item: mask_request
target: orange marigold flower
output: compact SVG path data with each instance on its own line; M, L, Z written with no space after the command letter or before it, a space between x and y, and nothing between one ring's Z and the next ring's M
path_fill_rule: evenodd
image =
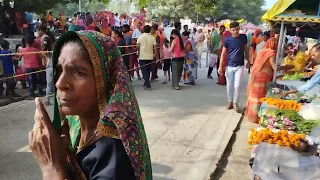
M281 140L278 140L277 143L277 145L281 146L283 144Z
M290 147L291 145L291 143L289 142L287 142L285 143L287 147Z

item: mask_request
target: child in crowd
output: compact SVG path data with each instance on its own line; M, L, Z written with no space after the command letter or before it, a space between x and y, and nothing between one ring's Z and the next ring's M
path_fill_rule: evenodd
M54 93L53 73L52 60L52 55L51 53L47 53L42 55L42 65L46 67L46 84L47 82L46 91L46 98L45 105L51 105L50 100L50 95ZM51 51L53 50L52 45L53 47L53 44L49 36L46 36L41 39L41 43L42 51Z
M32 100L35 98L34 88L36 87L38 88L39 96L43 96L44 94L43 90L41 89L43 88L41 83L39 73L33 73L38 71L39 71L40 66L39 68L38 58L41 58L41 56L37 54L23 54L25 55L21 55L20 58L23 57L26 70L27 73L32 73L28 75L27 80L28 80L30 97L27 99ZM26 36L25 41L26 39L26 47L21 49L20 52L21 53L27 53L38 52L38 49L37 49L31 46L34 42L34 37L32 36Z
M171 59L171 54L169 45L169 41L167 40L164 41L163 50L163 56L162 58L164 59L163 62L164 65L163 68L165 80L164 80L163 84L165 84L169 81L170 83L170 75Z
M18 66L16 72L17 75L22 75L26 73L26 68L25 70L24 61L22 57L20 61L18 61ZM18 81L20 81L23 89L26 89L27 87L26 83L27 77L26 75L22 76L19 76L15 79ZM23 37L22 41L22 45L20 44L19 43L16 47L16 52L19 53L21 49L26 47L25 39ZM15 60L19 60L20 59L19 56L13 57Z
M3 71L3 73L2 78L6 78L3 80L2 81L0 87L0 97L1 95L2 97L4 88L3 87L3 82L5 82L7 87L6 90L6 96L15 97L19 97L19 95L15 93L15 89L16 83L15 78L13 77L15 73L14 72L14 68L13 57L11 56L0 56L0 60L2 65ZM0 51L0 54L9 54L14 53L10 50L9 49L9 42L5 40L2 40L1 45L2 51Z
M134 78L134 71L136 71L136 72L138 79L138 80L142 80L141 79L139 72L139 70L138 66L139 68L138 55L135 53L130 55L130 69L132 69L137 68L134 70L131 70L129 73L132 78ZM131 46L132 52L137 52L137 48L136 46L132 46L132 48ZM131 42L133 44L131 45L136 45L137 39L133 38Z

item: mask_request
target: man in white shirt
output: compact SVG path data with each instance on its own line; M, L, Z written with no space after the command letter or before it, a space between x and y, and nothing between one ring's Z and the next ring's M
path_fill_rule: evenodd
M126 15L125 18L124 16L121 22L121 26L127 25L128 24L128 20L126 19Z
M140 30L142 24L140 22L139 24L138 22L137 27L134 31L132 37L134 39L138 39L140 35L142 35L141 31Z
M154 52L156 53L157 60L158 62L158 58L157 51L154 51L152 50L157 46L156 39L151 35L150 30L151 32L151 27L148 25L147 24L144 28L144 33L138 38L137 42L139 53L139 62L143 76L144 82L145 80L144 84L145 90L151 90L150 77L150 73L152 69L153 55Z
M203 31L202 32L202 27L198 27L198 30L196 34L195 35L194 41L195 41L198 54L198 59L199 59L198 63L200 68L201 68L201 58L204 47L205 35Z
M118 13L116 13L114 17L115 26L116 27L114 28L118 30L120 26L120 18L118 17Z

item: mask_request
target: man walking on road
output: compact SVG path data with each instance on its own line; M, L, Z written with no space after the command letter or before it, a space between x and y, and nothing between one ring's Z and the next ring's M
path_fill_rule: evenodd
M222 72L222 68L226 65L223 64L224 60L227 56L227 66L225 75L227 80L227 93L228 99L229 105L228 103L227 109L232 109L232 108L238 112L239 108L238 103L240 94L241 82L244 70L244 52L247 58L249 56L247 44L247 36L239 33L240 27L238 22L232 22L230 25L230 29L232 36L228 36L225 40L223 47L220 63L219 69L218 71L221 76ZM247 63L246 68L248 68L251 64Z
M146 90L151 90L150 77L150 73L152 69L153 57L154 57L153 52L155 52L156 61L158 61L158 56L157 51L153 51L153 48L155 48L157 44L156 39L151 35L150 30L151 32L151 27L148 25L147 24L144 28L144 33L139 37L137 41L137 45L139 45L138 49L139 51L139 61L143 76L144 81L144 86Z
M211 46L212 48L212 52L218 56L217 63L217 69L219 69L220 61L220 48L219 48L222 36L225 30L225 26L223 25L221 25L219 29L219 34L215 34L212 38L211 42L212 42ZM214 78L211 75L211 74L213 70L213 67L209 67L208 71L207 78L212 79ZM219 73L218 74L219 76Z

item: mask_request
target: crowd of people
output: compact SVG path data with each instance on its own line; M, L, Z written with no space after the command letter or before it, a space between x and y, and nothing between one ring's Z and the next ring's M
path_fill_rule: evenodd
M16 44L16 53L21 53L21 55L9 55L13 53L9 48L9 43L6 39L1 41L1 54L6 54L6 56L0 56L1 67L0 69L4 71L0 76L5 79L0 81L1 92L0 94L1 98L3 94L3 83L6 83L7 88L5 96L14 97L19 96L18 94L13 92L13 89L10 94L10 87L16 88L17 81L21 81L22 88L29 88L29 95L28 99L34 99L37 95L34 93L35 89L38 89L38 96L44 96L45 94L48 96L53 93L54 87L53 83L52 60L52 54L48 52L52 51L54 42L56 41L55 37L47 27L46 25L42 24L37 27L37 31L38 37L36 38L31 33L22 38L21 44ZM46 93L43 92L43 87L47 86ZM49 97L45 104L50 104ZM17 78L8 78L13 76L17 74ZM24 75L27 73L29 75Z
M151 26L138 23L134 26L128 25L133 23L124 17L120 19L117 13L112 13L112 16L103 15L98 17L89 13L76 13L69 25L66 18L61 12L56 20L53 16L51 11L48 14L43 16L39 24L36 24L36 30L37 38L33 37L33 33L28 33L23 39L22 44L17 46L16 52L27 53L41 51L51 51L56 38L52 30L51 26L57 27L62 31L68 31L91 30L100 32L112 38L119 48L125 66L128 72L130 79L134 78L136 73L137 78L144 81L144 87L147 91L151 89L151 83L158 78L158 69L163 69L164 75L163 85L171 81L173 89L179 90L181 82L185 84L192 85L196 84L198 66L201 67L201 56L205 47L205 42L207 42L207 49L217 56L216 66L219 85L227 85L227 92L228 102L227 109L234 109L239 112L239 107L238 103L241 86L241 82L245 66L248 68L250 73L258 56L267 45L267 41L271 38L275 38L275 33L271 31L262 32L259 28L253 33L244 34L240 32L240 26L238 22L232 22L228 31L224 25L219 26L218 31L214 28L205 33L202 27L195 28L192 32L187 25L183 25L183 30L180 22L175 23L169 39L164 35L163 28L155 24ZM30 54L11 57L9 56L1 59L12 58L12 60L3 60L3 67L16 67L11 70L3 73L2 77L11 76L15 74L21 75L25 73L33 73L32 75L16 77L16 80L21 81L23 88L29 87L30 95L29 100L35 97L34 91L37 87L40 96L45 95L42 91L43 86L47 87L46 96L53 92L52 73L51 53L44 53L42 54ZM307 55L301 52L306 51L305 39L301 39L297 45L294 43L295 39L287 39L285 66L277 68L283 70L287 73L294 72L303 69L306 61L309 63L308 66L314 65L314 61L307 60ZM8 83L8 89L6 95L19 96L11 89L10 80L6 80L2 82ZM209 66L207 76L208 79L213 79L212 74L214 66ZM13 53L6 48L7 42L3 41L2 53ZM32 15L27 12L26 19L33 19ZM33 32L33 26L29 24L27 29ZM46 69L46 73L34 73L34 72ZM10 61L15 66L8 65ZM45 104L50 104L49 99ZM245 59L249 61L245 64ZM142 77L140 74L141 69ZM1 89L3 91L3 85Z
M33 90L38 89L38 96L44 96L43 87L47 87L46 96L50 95L53 91L52 76L52 65L50 52L56 40L58 34L54 33L52 26L57 27L57 23L61 31L68 31L91 30L100 32L114 40L118 46L125 66L131 79L135 77L135 72L138 79L144 81L144 89L151 90L151 83L158 78L158 70L163 69L165 77L163 84L169 83L172 79L172 87L176 90L180 89L179 83L182 81L184 84L195 85L195 79L197 79L197 68L200 63L199 59L202 53L204 44L205 36L201 28L194 31L198 33L192 35L186 24L184 27L184 32L181 34L181 22L175 23L175 29L172 31L170 40L166 38L162 28L155 24L151 26L147 25L143 26L140 22L135 26L130 26L125 18L120 21L117 13L111 15L115 18L113 21L103 16L97 20L88 13L84 14L80 13L76 14L70 25L66 24L66 18L61 12L59 19L54 19L50 11L47 16L43 17L40 21L37 20L35 24L29 24L21 44L16 47L16 53L27 53L20 56L13 56L13 63L17 62L14 68L14 73L10 73L11 76L18 74L16 80L21 82L23 88L29 87L29 95L28 99L34 99L36 96ZM32 13L26 12L26 19L33 19ZM50 104L49 97L45 104ZM3 51L7 54L14 53L10 52ZM103 24L108 24L107 29ZM142 79L140 75L140 69L142 73ZM25 72L29 74L24 77ZM32 30L35 25L36 30Z

